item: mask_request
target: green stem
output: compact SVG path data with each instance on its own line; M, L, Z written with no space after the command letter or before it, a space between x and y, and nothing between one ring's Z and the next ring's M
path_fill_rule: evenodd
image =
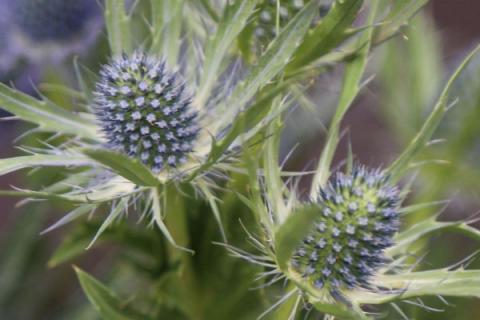
M185 201L181 193L179 193L175 185L169 184L164 186L162 193L164 204L165 223L173 238L178 246L169 243L167 246L168 260L171 265L180 265L177 273L178 281L178 289L183 301L182 304L188 304L187 308L190 318L198 318L198 314L202 314L202 307L198 302L202 300L198 298L201 296L198 282L195 276L192 263L192 253L179 249L179 246L187 249L191 245L189 236L187 212L184 205Z

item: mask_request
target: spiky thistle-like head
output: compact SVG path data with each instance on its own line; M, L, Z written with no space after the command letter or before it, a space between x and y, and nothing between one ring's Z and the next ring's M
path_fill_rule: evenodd
M193 143L196 139L198 134L197 114L192 105L191 96L188 91L185 84L178 73L169 71L164 60L138 52L130 56L124 55L113 60L102 68L100 73L101 77L96 89L96 114L106 138L111 149L118 151L139 159L156 173L165 167L175 167L187 160L187 156L193 149Z
M285 26L306 4L313 0L289 0L285 1L269 0L263 0L258 6L258 17L255 26L255 34L260 41L260 42L267 43L277 35L277 16L280 28ZM329 9L329 5L323 4L319 4L319 8L318 15L311 24L317 23L320 17L324 16Z
M388 176L379 170L371 170L361 166L357 166L350 175L338 173L330 180L326 187L322 188L314 205L318 206L318 218L303 240L302 244L297 247L291 260L291 265L305 280L318 289L325 289L333 293L345 288L368 287L370 277L385 263L384 250L393 244L393 236L398 230L400 224L398 209L400 201L398 188L389 184Z

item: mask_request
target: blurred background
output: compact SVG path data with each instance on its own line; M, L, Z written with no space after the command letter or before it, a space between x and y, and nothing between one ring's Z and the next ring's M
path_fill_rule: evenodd
M343 122L344 136L335 162L340 166L351 145L357 161L376 166L387 165L411 139L428 113L447 77L459 62L480 40L480 2L473 0L438 0L431 3L400 36L377 49L372 57L367 75L373 77ZM119 252L115 246L100 247L72 260L56 248L69 231L68 227L45 235L39 233L63 213L62 207L40 202L23 205L16 198L0 197L0 319L97 319L79 288L71 263L100 271L108 267L108 261ZM60 9L54 24L47 21L41 7L28 4L36 2L21 0L13 2L0 0L0 11L10 13L0 18L0 80L34 96L46 95L51 99L60 99L55 90L54 83L70 83L74 88L77 84L73 70L85 66L94 71L106 57L108 49L101 15L96 0L72 1L51 0ZM476 58L455 86L455 94L460 100L449 113L435 136L439 142L424 152L423 159L439 159L421 166L409 201L451 200L440 217L445 220L470 218L480 210L480 124L480 58ZM307 99L292 110L287 118L282 150L286 170L311 170L322 146L325 133L340 88L341 68L334 68L317 80L307 91ZM436 266L448 266L478 250L478 246L460 235L440 236L429 243L423 243L426 261ZM433 297L428 304L446 311L442 313L415 308L415 319L480 319L480 308L474 300L449 299L450 307ZM3 111L0 123L0 156L4 158L19 153L13 146L18 136L30 128L16 121ZM44 186L56 180L56 173L54 169L50 174L30 172L12 174L0 177L0 188ZM36 133L21 140L19 144L41 145L42 137ZM402 319L399 315L391 313L387 319ZM79 57L81 65L73 65L74 57ZM85 244L79 242L77 251L82 252ZM68 241L76 241L71 234Z

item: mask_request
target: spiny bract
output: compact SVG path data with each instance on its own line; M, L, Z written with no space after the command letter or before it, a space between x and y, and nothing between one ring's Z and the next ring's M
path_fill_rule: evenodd
M9 2L10 11L12 15L12 22L21 30L24 35L28 36L31 41L62 41L76 36L85 31L86 26L89 20L94 16L102 16L98 2L94 0L16 0Z
M96 96L96 113L110 148L139 159L156 173L167 165L173 167L187 160L186 155L192 151L192 143L198 135L197 115L191 104L191 98L179 74L167 70L167 66L163 60L138 52L130 56L124 55L120 58L114 59L100 70L101 80L97 83Z
M295 0L279 1L277 6L277 0L264 0L258 6L258 17L255 29L255 34L261 42L268 42L276 36L277 32L277 14L279 18L279 27L282 28L303 8L305 4L312 0ZM323 4L319 4L319 13L316 19L311 23L313 24L317 23L319 18L325 15L329 8L329 5Z
M389 184L388 177L381 170L370 170L358 165L349 176L338 172L326 186L320 190L319 197L314 205L318 206L319 216L314 225L294 253L291 262L293 268L315 287L319 289L327 288L332 294L343 288L368 287L369 279L386 260L383 253L385 249L393 244L392 237L399 229L399 218L398 207L400 202L398 188Z

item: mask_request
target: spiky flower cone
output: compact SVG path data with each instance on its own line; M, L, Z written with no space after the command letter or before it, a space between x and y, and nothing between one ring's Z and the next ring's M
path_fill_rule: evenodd
M280 29L284 27L310 0L292 0L280 1L278 7L277 0L263 0L258 6L258 17L255 28L255 34L260 41L264 44L268 43L271 40L277 35L277 15ZM319 9L317 18L311 23L313 24L317 23L320 17L324 15L328 10L330 6L323 4L319 4Z
M398 189L388 183L388 177L379 170L370 170L363 167L356 167L351 175L345 175L339 172L333 177L326 187L321 190L316 204L319 210L318 219L295 252L291 262L293 268L318 289L325 289L333 293L343 288L368 287L369 279L385 261L384 250L393 244L392 237L398 231L399 225L398 207L400 202Z
M146 55L142 53L136 53L131 56L125 55L119 59L115 59L101 69L101 78L97 85L96 93L96 113L108 142L108 147L139 159L156 173L166 166L174 167L186 161L186 155L192 151L192 143L197 137L198 129L195 112L191 104L191 98L186 89L185 85L178 74L168 71L164 61Z

